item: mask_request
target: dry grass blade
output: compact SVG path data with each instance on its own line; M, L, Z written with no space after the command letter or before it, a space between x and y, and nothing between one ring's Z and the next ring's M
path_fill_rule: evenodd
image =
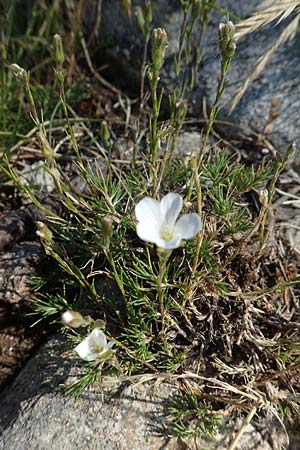
M266 53L259 58L256 64L248 76L245 81L232 100L230 108L231 113L244 94L253 80L260 74L267 64L274 52L284 43L289 40L294 38L298 28L300 19L300 14L297 15L283 31L278 38L267 51Z
M288 17L291 13L296 12L300 12L300 0L280 0L275 3L268 0L268 1L263 3L263 8L256 11L253 15L237 24L236 29L235 38L237 40L248 34L253 32L266 25L276 20L277 20L276 25Z
M235 450L241 438L247 427L250 423L257 410L257 407L253 407L248 414L244 421L242 426L234 438L229 447L228 450Z

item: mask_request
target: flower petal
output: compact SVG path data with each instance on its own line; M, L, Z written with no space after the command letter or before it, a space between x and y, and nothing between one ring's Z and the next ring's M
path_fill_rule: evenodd
M174 231L177 236L178 233L181 237L181 239L190 239L194 237L200 230L202 225L201 217L197 214L195 213L192 213L184 215L176 222Z
M95 328L90 334L88 337L89 341L89 345L93 347L100 347L105 348L107 344L107 340L105 335L99 328Z
M183 201L181 196L176 193L169 193L163 197L160 203L160 211L163 223L171 228L173 228L177 219L178 215L179 215L183 205Z
M138 222L144 222L149 223L158 227L161 222L160 205L158 201L149 197L146 197L137 203L135 207L135 212L136 218Z
M160 239L158 226L153 224L152 222L151 222L144 221L137 224L137 229L136 227L137 234L139 238L147 242L156 243Z
M75 347L74 351L78 354L80 358L86 361L92 361L96 359L97 358L97 354L91 349L90 345L89 336L83 340L80 344Z
M113 347L115 343L112 341L108 342L108 343L106 347L106 351L108 351Z
M164 239L159 239L155 242L158 247L167 250L171 250L180 247L180 242L181 244L182 239L181 235L178 234L176 237L169 241L163 240Z

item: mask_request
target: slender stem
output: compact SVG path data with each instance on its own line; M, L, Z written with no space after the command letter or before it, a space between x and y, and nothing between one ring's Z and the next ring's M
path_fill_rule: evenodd
M161 321L161 334L164 340L165 332L165 309L164 298L163 279L165 274L167 261L170 254L170 251L161 251L159 254L159 272L157 278L157 296L159 304L160 309Z
M183 305L184 306L186 302L189 298L191 294L193 289L193 285L199 261L199 256L202 243L203 239L203 224L201 233L198 233L196 240L196 246L193 260L191 273L188 287L184 298ZM196 188L197 198L197 204L198 214L202 217L202 192L200 178L199 170L196 159L195 157L192 162L193 166L193 177Z
M114 275L115 280L124 298L125 300L126 298L126 294L125 292L123 283L117 271L115 263L111 253L106 249L104 249L104 253L108 261L112 268Z
M61 102L68 128L71 139L72 147L75 152L79 162L82 163L82 160L79 151L74 131L74 129L69 119L69 115L68 114L66 98L64 86L64 81L59 77L58 77L60 89L60 94Z
M200 166L204 155L207 144L208 138L211 132L213 124L218 113L219 109L219 103L225 88L226 84L226 74L229 67L230 60L222 60L221 67L221 74L217 89L217 91L214 103L210 113L206 131L200 150L199 157L199 162L198 166Z
M245 431L247 427L250 423L257 410L257 407L253 407L248 414L243 423L242 426L236 435L229 447L228 450L235 450L237 446L237 445Z
M141 115L144 104L143 100L144 96L145 79L146 69L147 54L149 41L150 39L150 33L148 33L145 38L145 42L143 52L143 56L141 68L141 74L140 93L140 115Z

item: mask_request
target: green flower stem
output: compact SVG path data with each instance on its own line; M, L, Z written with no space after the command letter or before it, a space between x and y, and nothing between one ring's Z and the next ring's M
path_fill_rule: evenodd
M32 118L34 122L39 130L39 131L43 131L43 128L41 123L39 119L35 103L31 90L30 85L30 76L29 72L27 72L25 78L24 76L24 80L25 92L27 97L31 108Z
M60 255L64 251L57 246L55 246L53 242L46 241L43 239L41 239L45 249L45 252L55 259L59 264L69 275L73 277L77 280L81 287L88 290L93 299L97 300L98 295L93 285L90 284L84 275L81 271L66 254Z
M226 85L226 75L232 58L222 58L220 79L218 84L217 91L214 103L209 116L206 132L200 149L198 166L200 167L205 151L207 144L208 138L211 132L214 122L219 111L219 103L222 96L224 92Z
M280 174L285 168L290 161L291 161L294 156L296 152L296 144L292 143L289 148L285 156L282 160L278 165L271 180L269 189L268 190L268 199L266 207L264 209L264 214L261 219L261 223L259 235L260 248L259 252L262 256L266 243L266 239L265 228L268 215L273 199L275 188L276 183Z
M171 253L171 250L158 249L159 263L159 272L157 278L157 298L159 303L161 319L161 334L164 339L165 329L165 310L164 297L165 291L163 287L163 281L166 270L166 267L167 261Z
M112 254L109 250L105 249L104 248L104 253L113 271L114 277L117 284L125 300L126 298L126 293L125 291L123 282L117 271L114 259L113 258Z
M198 267L199 259L200 252L203 239L203 232L204 228L202 214L202 192L200 180L200 176L196 158L193 158L192 162L193 174L193 180L195 184L197 196L197 208L199 216L202 218L202 231L197 235L196 240L196 245L189 282L183 302L183 307L188 299L190 298L193 291L194 282L196 273ZM191 196L191 190L189 194Z

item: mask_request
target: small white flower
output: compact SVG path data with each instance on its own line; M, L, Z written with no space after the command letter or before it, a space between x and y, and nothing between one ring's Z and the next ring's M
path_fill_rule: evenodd
M135 213L137 220L137 234L142 240L156 244L160 248L170 250L179 247L182 240L192 238L201 230L201 219L198 214L192 213L184 215L178 220L177 219L182 209L183 203L182 197L176 193L170 193L163 197L160 202L149 197L143 199L135 206Z
M114 344L112 341L108 343L105 335L100 329L96 328L73 350L84 360L87 361L102 360L107 358L111 353L111 349Z

